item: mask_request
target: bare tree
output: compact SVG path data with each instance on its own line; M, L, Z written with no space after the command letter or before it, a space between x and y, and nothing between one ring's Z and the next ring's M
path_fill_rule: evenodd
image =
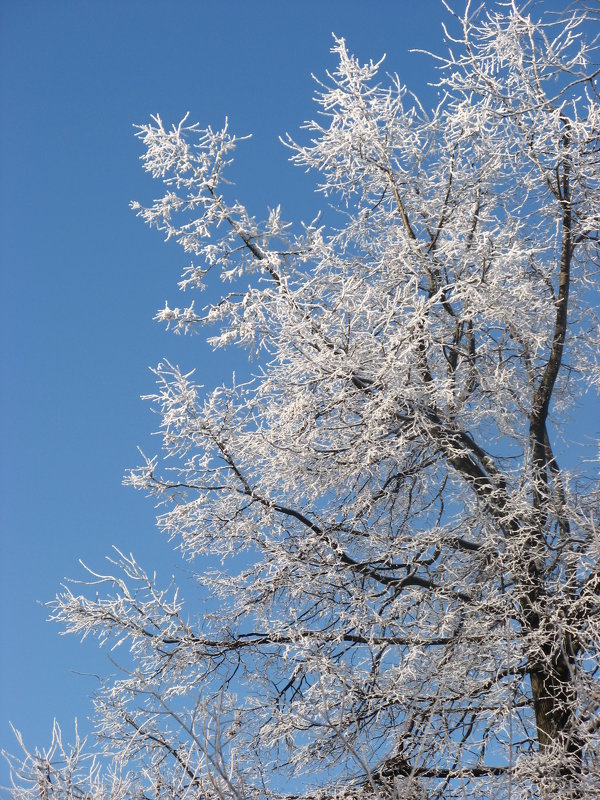
M161 590L132 557L117 555L109 574L90 573L89 584L107 591L99 596L68 589L56 599L52 614L69 632L129 646L121 673L97 695L99 738L118 773L132 775L129 794L211 797L578 798L600 797L600 757L598 461L569 437L568 418L585 392L597 393L600 384L598 302L600 195L600 114L595 28L581 8L540 21L511 2L450 16L447 56L438 56L440 105L428 112L395 76L377 83L379 63L360 64L336 38L337 67L318 88L319 121L307 124L308 144L287 139L294 163L319 174L319 189L340 212L329 228L317 221L296 230L275 209L261 224L236 200L223 176L238 140L231 134L182 123L167 129L158 116L139 128L145 169L166 184L166 195L148 207L133 204L141 218L177 240L197 260L183 272L181 288L200 288L209 270L220 270L232 290L206 311L165 306L157 318L186 333L211 324L215 348L237 342L256 354L255 379L208 392L166 361L156 368L158 391L151 399L162 413L163 457L148 458L126 480L163 503L159 524L195 563L207 610L200 618L185 617L175 587ZM570 470L558 463L559 447L567 453Z

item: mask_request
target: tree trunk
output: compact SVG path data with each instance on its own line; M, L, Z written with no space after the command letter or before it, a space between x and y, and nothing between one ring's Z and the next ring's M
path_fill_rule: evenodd
M533 666L529 672L540 753L550 756L551 752L555 751L556 772L550 770L543 776L542 797L549 798L573 799L583 797L579 786L582 764L582 747L575 728L576 689L573 682L572 659L569 655L568 642L562 640L559 653L554 652L550 643L544 647L544 663Z

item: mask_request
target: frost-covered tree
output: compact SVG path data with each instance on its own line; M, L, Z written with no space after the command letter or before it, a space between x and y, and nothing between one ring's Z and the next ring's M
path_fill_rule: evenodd
M569 420L584 394L598 393L599 359L600 110L595 25L582 10L537 20L510 2L451 18L448 55L439 56L439 105L430 112L407 92L399 77L378 78L379 63L360 64L336 38L337 67L318 87L319 114L299 140L287 139L294 163L318 174L318 189L338 213L299 228L284 222L277 208L261 223L235 198L225 176L238 140L229 132L182 123L166 128L158 116L138 130L145 169L166 185L165 195L148 207L133 205L141 219L177 240L194 260L182 276L181 289L200 290L208 272L219 272L231 290L205 311L165 306L157 318L183 333L210 328L215 348L237 343L255 354L253 380L205 391L188 374L165 362L157 366L155 403L162 415L162 452L131 472L126 482L154 496L162 506L158 522L195 568L205 613L188 616L174 586L163 589L132 558L117 554L109 574L90 573L91 591L67 590L54 602L52 615L71 633L122 646L121 669L96 696L99 741L110 764L107 775L69 780L50 754L27 757L16 796L191 798L545 798L600 798L600 564L598 460L569 437Z

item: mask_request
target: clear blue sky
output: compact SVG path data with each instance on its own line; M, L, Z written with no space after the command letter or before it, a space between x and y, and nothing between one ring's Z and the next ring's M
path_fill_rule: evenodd
M58 628L45 622L47 612L37 601L51 600L65 575L79 576L78 559L98 568L114 543L166 577L174 571L186 594L194 590L184 567L154 527L153 504L120 485L124 469L137 463L137 443L152 451L149 435L156 420L138 398L154 386L147 368L164 356L212 382L227 379L235 365L236 352L211 356L201 339L173 337L151 320L156 309L177 298L176 281L187 256L144 227L127 208L131 199L147 201L160 191L142 171L132 125L159 111L165 122L177 121L187 111L202 124L220 125L228 114L232 131L255 135L239 152L234 172L239 197L261 219L269 205L282 204L286 218L311 218L320 201L311 194L312 179L290 166L277 135L295 131L313 113L311 72L320 75L335 63L329 53L332 31L344 36L361 59L388 54L386 66L419 91L434 74L432 62L420 55L408 55L409 48L441 49L440 0L251 0L0 0L0 136L1 392L1 539L0 747L14 749L8 719L23 731L29 744L46 744L55 714L68 733L75 715L86 731L95 674L110 672L109 661L94 645L60 637ZM1 766L0 784L6 783L6 769Z
M310 218L319 201L311 196L311 179L289 165L277 135L293 132L313 113L311 72L322 75L334 63L329 52L332 31L344 36L362 59L388 54L388 69L399 71L418 87L431 64L422 56L407 58L408 48L433 45L440 33L441 4L436 0L415 3L379 0L369 7L361 0L252 1L162 0L0 0L0 163L1 347L1 543L0 747L15 748L7 720L13 720L31 744L46 744L54 714L68 732L76 715L85 730L95 678L78 675L110 672L110 664L92 641L82 646L45 621L47 611L37 602L51 600L65 575L79 576L78 559L99 567L113 544L134 552L142 564L187 581L185 569L155 528L153 504L120 484L125 467L137 464L137 443L146 446L155 420L138 396L153 388L148 368L165 355L183 367L209 371L210 380L226 380L235 365L235 353L211 357L200 338L173 337L151 320L156 309L177 297L176 282L186 255L145 228L128 209L130 199L150 200L158 190L139 165L140 148L131 126L158 111L165 121L177 121L186 111L203 124L221 125L227 114L233 131L255 135L239 152L234 175L239 194L259 217L280 201L288 218ZM6 769L0 766L0 785L6 782Z

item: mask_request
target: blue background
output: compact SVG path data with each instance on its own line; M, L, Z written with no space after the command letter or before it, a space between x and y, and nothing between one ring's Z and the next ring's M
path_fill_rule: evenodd
M233 368L244 369L238 351L211 353L200 337L174 337L151 319L166 299L178 304L176 282L188 256L143 226L127 206L133 198L147 203L161 191L141 169L132 126L159 112L166 124L177 121L189 110L193 121L220 127L228 114L232 131L254 137L240 148L232 172L238 198L259 218L281 201L285 218L311 220L323 200L312 193L313 178L292 167L278 137L314 115L312 72L319 76L333 67L331 31L346 37L351 50L364 60L388 54L386 65L430 103L436 93L424 84L436 78L433 61L422 55L408 55L409 48L442 49L441 20L447 17L439 1L365 0L231 0L226 3L197 0L0 0L0 304L1 534L0 747L15 750L9 719L21 730L30 746L47 744L55 715L69 736L75 716L84 732L90 728L88 695L111 666L95 643L60 637L41 602L51 600L65 576L81 576L78 559L100 569L113 543L165 577L175 574L185 595L194 592L187 568L154 527L153 504L120 484L125 469L138 463L136 444L153 453L150 433L157 421L138 398L154 387L148 368L164 356L211 384L228 379ZM220 289L213 279L206 302ZM1 765L0 784L6 784L6 767Z

